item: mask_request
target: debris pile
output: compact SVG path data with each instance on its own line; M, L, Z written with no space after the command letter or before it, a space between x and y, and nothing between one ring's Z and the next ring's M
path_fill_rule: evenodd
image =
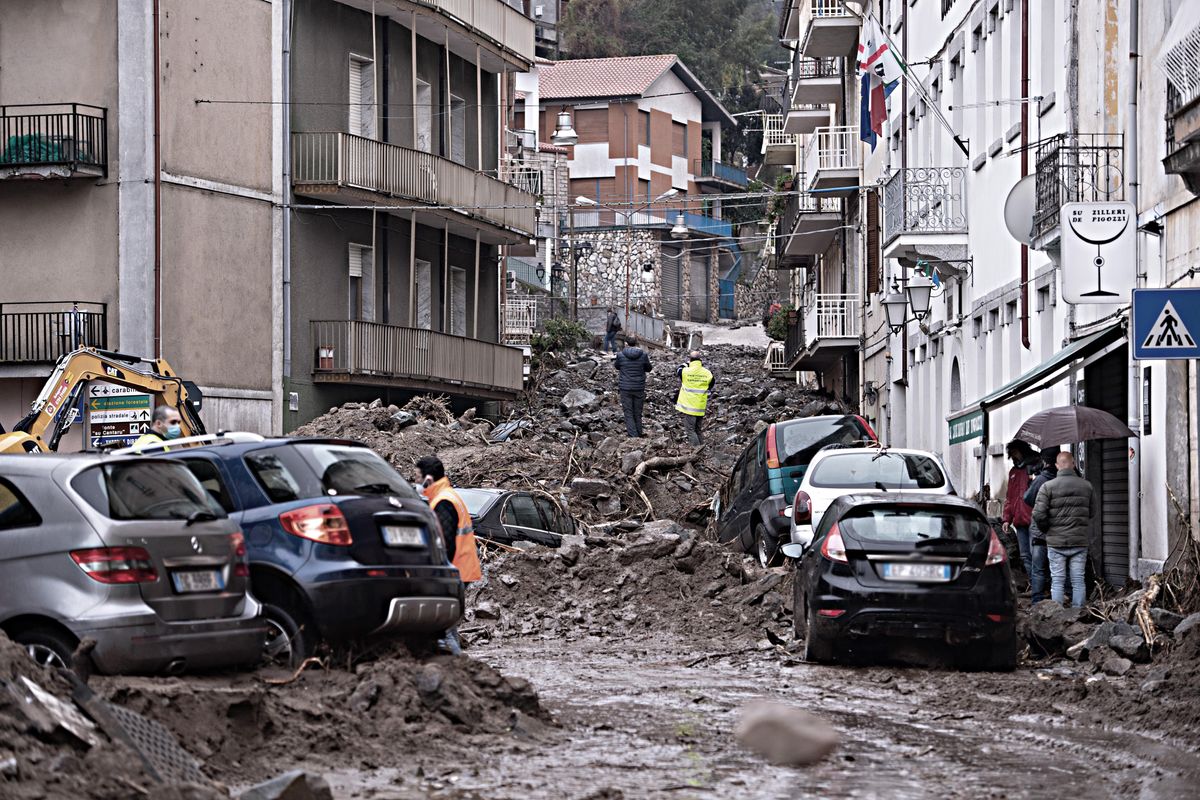
M845 405L830 396L808 391L786 381L773 381L762 368L763 350L725 344L705 349L705 364L717 375L703 429L707 445L701 450L687 446L679 414L674 407L682 355L651 355L656 364L648 379L643 439L626 437L613 363L591 350L566 358L544 355L527 391L514 407L510 420L495 427L469 412L455 419L443 400L417 397L402 409L376 402L345 404L295 431L298 435L349 437L367 443L407 476L419 457L435 451L442 458L455 485L465 487L534 488L560 495L577 518L607 532L636 529L643 521L670 519L702 529L706 521L709 501L724 481L744 446L771 421L846 411Z
M538 549L488 560L484 580L472 586L468 604L468 621L461 630L469 641L522 637L570 641L594 637L633 638L669 630L676 635L721 642L718 651L753 649L790 640L791 583L784 570L767 570L671 521L650 522L629 538L587 537L587 547L572 543L556 550ZM705 658L716 658L721 652L711 652Z

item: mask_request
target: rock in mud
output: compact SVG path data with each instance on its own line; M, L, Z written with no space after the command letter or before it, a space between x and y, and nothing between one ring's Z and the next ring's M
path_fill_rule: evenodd
M330 787L323 777L298 770L286 773L269 781L254 786L238 795L238 800L333 800L333 795Z
M500 617L500 611L496 604L486 601L481 601L474 607L474 618L480 620L498 620Z
M738 742L744 747L759 754L772 763L783 766L803 766L813 764L825 758L836 748L839 738L838 732L821 718L795 707L776 703L760 703L750 707L738 723L735 733Z
M622 509L620 500L617 496L600 497L596 503L597 511L606 516L612 516L620 513Z
M583 412L593 410L598 406L598 399L596 395L584 389L578 388L573 388L565 394L560 402L561 406L568 411L576 411Z
M1176 625L1173 632L1177 639L1187 635L1200 627L1200 613L1193 613L1185 618Z
M1137 663L1144 663L1149 661L1150 655L1149 649L1144 639L1139 633L1135 635L1114 635L1109 640L1109 646L1118 654Z
M1183 616L1165 609L1155 607L1150 609L1151 618L1157 628L1168 633L1176 631L1179 624L1184 620Z
M1083 660L1088 658L1090 652L1098 648L1109 648L1114 637L1135 637L1141 639L1138 629L1128 624L1110 621L1105 621L1093 629L1087 638L1069 647L1066 652L1068 656L1077 660Z
M1101 646L1091 651L1088 660L1106 674L1117 677L1125 676L1132 668L1134 664L1128 659L1120 656L1107 646Z
M606 494L609 488L609 484L603 480L593 478L579 477L571 479L570 488L572 493L581 497L596 497L602 494Z
M1052 600L1045 600L1034 606L1024 627L1025 638L1033 645L1048 655L1059 653L1063 648L1065 631L1073 623L1079 620L1082 609L1065 608Z
M643 461L644 453L642 450L634 450L624 454L621 458L621 469L624 474L631 475L639 464Z

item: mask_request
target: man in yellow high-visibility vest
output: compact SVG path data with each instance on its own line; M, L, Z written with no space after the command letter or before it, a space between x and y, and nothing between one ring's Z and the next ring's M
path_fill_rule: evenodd
M706 412L709 394L715 379L712 372L705 368L701 361L701 353L694 349L690 354L690 360L687 366L680 367L677 373L681 381L681 385L677 399L676 408L683 416L685 429L688 440L693 446L703 446L701 427Z

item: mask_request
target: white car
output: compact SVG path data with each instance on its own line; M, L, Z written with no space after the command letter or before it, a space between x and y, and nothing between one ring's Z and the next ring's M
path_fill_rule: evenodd
M832 446L819 451L812 460L798 488L793 502L790 529L790 544L806 548L811 541L825 511L840 496L851 494L956 494L944 465L938 456L928 451L901 448ZM801 552L792 547L788 555Z

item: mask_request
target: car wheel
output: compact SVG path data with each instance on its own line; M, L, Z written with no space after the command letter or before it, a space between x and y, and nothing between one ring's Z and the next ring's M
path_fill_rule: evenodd
M801 585L801 576L798 568L793 575L793 620L794 640L799 641L806 637L807 629L806 622L807 618Z
M762 523L758 523L755 527L754 533L755 543L755 553L758 563L765 568L776 565L779 553L777 543Z
M54 668L70 668L71 660L76 644L68 635L50 628L37 628L18 633L13 639L18 644L25 648L30 657L42 666Z
M274 604L263 603L263 611L268 630L263 648L264 660L270 665L297 667L315 651L318 638L313 627L301 613Z
M827 663L833 660L834 654L833 641L820 636L815 633L814 612L806 607L805 618L805 636L803 654L803 658L806 662L815 663Z

